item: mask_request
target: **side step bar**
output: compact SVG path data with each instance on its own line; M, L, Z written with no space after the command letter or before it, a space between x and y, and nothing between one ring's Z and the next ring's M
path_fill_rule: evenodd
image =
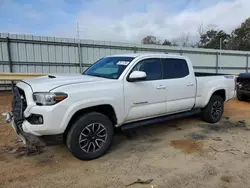
M137 121L138 122L133 122L125 124L122 125L121 128L122 131L126 131L127 130L136 128L153 124L158 123L159 123L171 120L178 119L190 116L195 115L200 113L200 109L193 109L193 110L185 112L175 114L164 116L154 118L145 120Z

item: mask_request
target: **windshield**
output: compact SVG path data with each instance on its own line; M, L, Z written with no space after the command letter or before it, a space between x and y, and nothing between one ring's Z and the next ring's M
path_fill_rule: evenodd
M86 70L83 74L86 75L94 76L112 79L118 79L125 69L134 58L132 57L106 57L99 60Z

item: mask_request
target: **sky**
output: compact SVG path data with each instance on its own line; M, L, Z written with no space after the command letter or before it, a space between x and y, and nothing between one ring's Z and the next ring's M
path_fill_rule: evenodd
M250 17L250 0L0 0L0 32L20 34L29 34L41 36L48 36L76 38L79 33L80 39L86 39L127 42L140 42L142 38L148 35L153 35L162 41L165 39L171 40L184 35L188 36L192 39L197 38L198 34L197 30L202 23L204 27L210 24L217 26L217 28L230 32L236 27L240 25L246 18Z

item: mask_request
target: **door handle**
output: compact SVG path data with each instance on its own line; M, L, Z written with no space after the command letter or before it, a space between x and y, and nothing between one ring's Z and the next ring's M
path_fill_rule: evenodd
M167 87L163 85L160 85L155 88L157 89L165 89Z
M185 85L187 86L193 86L193 83L189 83L187 84Z

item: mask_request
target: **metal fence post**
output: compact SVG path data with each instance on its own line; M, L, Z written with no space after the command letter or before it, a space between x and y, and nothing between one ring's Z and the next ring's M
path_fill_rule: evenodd
M78 52L79 66L79 70L81 74L82 72L82 61L81 48L80 41L78 41Z
M246 54L246 73L248 73L248 69L249 61L249 54Z
M218 67L219 63L219 58L218 57L219 53L217 51L216 56L216 68L215 66L217 75L218 73L218 69L219 65Z
M134 53L137 53L137 48L138 47L134 46L134 51L133 49Z
M9 66L10 73L14 72L13 71L12 60L11 55L10 42L9 37L6 37L7 49L8 56ZM14 89L14 83L15 82L11 81L12 92Z

